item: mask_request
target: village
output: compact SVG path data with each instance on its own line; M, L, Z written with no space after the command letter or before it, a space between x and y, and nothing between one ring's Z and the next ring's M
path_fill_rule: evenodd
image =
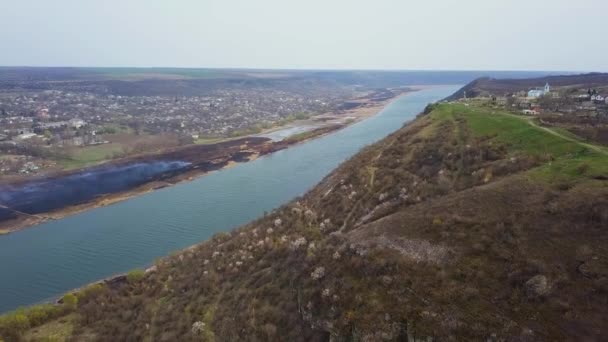
M524 90L502 96L493 95L489 93L475 97L480 100L488 100L497 105L513 110L519 110L521 114L530 115L550 114L580 117L590 117L608 120L608 87L594 88L565 87L553 88L548 82L542 87L537 87L526 91ZM466 92L463 99L467 100Z
M85 166L92 162L127 155L134 152L142 152L200 142L211 141L254 133L283 123L336 109L353 95L352 91L337 87L333 89L312 87L293 90L257 87L227 87L212 90L199 96L128 96L82 91L55 90L8 92L0 93L0 175L35 174L42 170L65 167L58 160L65 160L71 166ZM80 156L85 160L81 163L77 163Z
M467 96L466 89L458 101L466 103L470 101L480 102L490 107L505 109L515 114L533 117L536 122L544 126L555 128L582 140L592 143L608 146L608 86L601 84L584 84L552 87L547 81L543 87L531 87L514 91L503 84L492 84L492 79L474 91L468 91L475 96Z
M94 125L98 129L115 125L122 125L152 133L170 132L187 134L214 135L223 136L239 130L246 129L262 122L272 123L300 113L315 113L323 111L345 100L349 94L340 91L311 94L251 88L244 90L230 89L218 90L208 96L131 96L107 95L49 90L38 93L12 94L0 94L0 119L2 140L14 139L19 140L29 139L48 131L54 133L66 127L78 129L87 125Z

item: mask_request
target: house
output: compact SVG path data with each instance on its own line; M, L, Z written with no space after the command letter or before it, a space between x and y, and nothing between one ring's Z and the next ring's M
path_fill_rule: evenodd
M575 96L575 100L580 102L589 101L591 97L591 95L587 94L579 94Z
M603 96L598 94L596 94L591 96L591 101L597 104L604 103L605 103L606 97Z
M73 137L71 140L71 144L75 146L81 146L85 145L85 141L83 137Z
M47 108L39 108L36 114L38 118L43 119L47 119L50 117L49 113L49 109Z
M528 97L531 98L538 98L542 96L550 93L550 86L547 82L543 88L536 88L529 91L528 92Z
M37 136L37 134L33 133L24 133L15 137L15 139L20 140L27 140Z
M27 174L35 172L39 170L41 168L32 162L26 162L20 170L19 172L25 174Z
M68 121L68 122L70 126L77 129L87 124L86 123L84 120L76 118L73 118Z

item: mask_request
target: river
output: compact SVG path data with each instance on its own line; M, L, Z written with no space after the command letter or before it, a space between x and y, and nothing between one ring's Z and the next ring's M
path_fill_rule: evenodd
M459 86L445 86L418 91L404 96L391 103L378 114L332 134L224 170L218 171L192 181L165 188L105 207L95 209L0 237L0 313L17 307L52 299L72 289L108 276L151 264L155 259L207 239L216 232L227 231L254 219L310 189L334 168L361 148L382 138L401 127L403 123L412 119L429 103L444 98L457 90Z

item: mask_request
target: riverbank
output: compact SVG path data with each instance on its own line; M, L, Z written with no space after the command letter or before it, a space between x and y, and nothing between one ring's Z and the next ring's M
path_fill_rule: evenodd
M184 183L169 187L98 209L86 211L63 219L46 222L34 229L28 229L0 238L0 259L13 261L0 264L0 272L7 281L0 282L0 313L22 306L52 301L71 290L138 268L144 269L158 259L203 241L209 240L214 234L230 231L267 213L308 191L334 169L362 148L390 134L421 112L427 104L444 98L460 87L453 86L414 92L401 98L368 119L335 132L260 158L254 162L246 163Z
M175 149L161 153L142 155L107 163L102 167L111 167L133 163L145 163L153 161L179 160L190 163L189 167L168 174L163 173L138 185L119 191L98 195L77 203L71 203L46 211L31 213L0 206L0 210L9 211L4 217L10 217L0 222L0 235L5 235L29 227L35 226L48 221L57 220L92 209L107 206L175 184L191 181L214 171L225 169L240 163L255 160L260 156L272 153L331 133L375 115L385 107L405 94L422 89L423 87L394 89L392 97L382 98L364 97L351 101L352 108L317 115L305 120L298 120L278 129L269 130L260 134L203 145L193 145ZM276 141L266 135L301 127L295 134ZM91 168L49 176L46 181L88 172ZM29 184L28 182L19 182L11 186L17 187Z
M433 106L426 114L348 159L311 189L256 220L161 259L146 271L134 270L64 298L67 305L74 296L82 300L68 312L77 314L71 339L77 340L95 331L97 339L164 338L169 331L178 339L189 339L191 326L203 326L209 334L232 340L265 335L267 330L251 323L253 317L275 324L277 335L296 341L302 324L324 331L320 338L350 339L355 324L360 335L376 337L380 328L388 337L398 336L393 328L402 326L399 336L431 336L443 339L493 336L505 322L518 322L498 331L498 338L518 340L531 336L557 340L590 340L608 333L604 323L607 313L601 278L608 270L600 254L607 239L608 216L598 214L607 204L608 188L601 177L608 172L608 158L594 149L581 150L580 142L543 130L510 113L474 104L446 103ZM555 314L555 302L567 303L573 315ZM116 313L129 313L134 307L143 314L131 315L128 327ZM233 331L234 325L252 327L238 336ZM440 324L457 316L462 324ZM570 324L583 329L554 329ZM446 307L427 316L428 309ZM496 300L497 293L505 297L513 300ZM521 310L510 310L515 302ZM587 245L584 253L575 250ZM548 197L554 210L548 210ZM292 282L298 281L297 294ZM198 314L189 318L184 312Z

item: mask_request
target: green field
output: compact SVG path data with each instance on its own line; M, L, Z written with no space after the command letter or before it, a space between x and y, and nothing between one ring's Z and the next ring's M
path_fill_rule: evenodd
M89 146L75 149L69 152L69 159L62 159L60 162L61 166L67 169L74 169L94 165L105 161L112 158L117 154L123 153L124 149L123 145L118 143L109 143L111 144L106 144L94 146Z
M571 181L581 177L596 178L608 175L608 153L605 148L585 143L570 134L566 135L559 131L544 127L540 127L529 117L519 116L503 110L474 105L454 104L442 104L437 106L432 115L437 121L464 119L469 130L476 138L488 138L493 142L506 146L509 152L514 155L522 153L528 155L542 158L549 161L530 171L530 175L536 178L552 182L557 181Z

